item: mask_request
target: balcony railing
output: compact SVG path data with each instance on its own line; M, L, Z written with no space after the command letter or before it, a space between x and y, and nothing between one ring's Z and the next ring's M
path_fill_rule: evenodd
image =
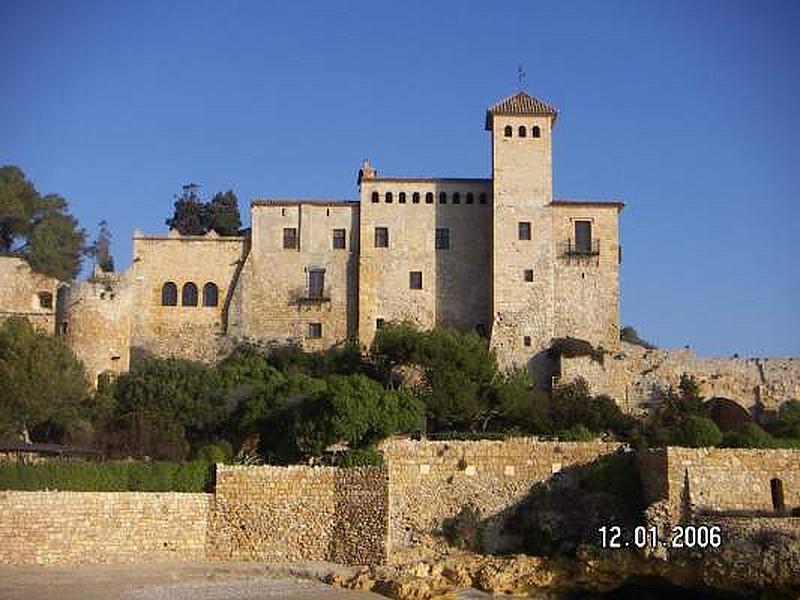
M563 256L570 257L581 257L583 256L590 257L600 256L600 239L594 239L587 243L577 243L571 238L563 243Z
M322 288L300 288L290 291L290 302L297 304L316 304L330 302L331 300L330 291L328 287Z

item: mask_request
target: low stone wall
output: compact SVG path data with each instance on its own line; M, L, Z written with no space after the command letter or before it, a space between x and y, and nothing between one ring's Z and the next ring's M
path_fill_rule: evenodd
M156 493L35 492L0 491L0 564L74 564L142 562L172 560L204 560L208 514L212 496L208 494Z
M507 513L528 495L534 485L569 467L589 463L601 456L616 451L621 444L597 442L542 442L532 438L516 438L504 441L421 441L391 440L381 445L389 472L389 553L411 545L415 536L440 530L445 520L454 516L466 505L473 505L487 521L484 541L490 551L503 551L503 544L500 533Z
M217 471L215 509L212 517L209 558L225 560L293 561L302 560L328 560L349 564L379 564L386 560L388 497L386 470L379 468L340 469L328 467L244 467L219 465Z

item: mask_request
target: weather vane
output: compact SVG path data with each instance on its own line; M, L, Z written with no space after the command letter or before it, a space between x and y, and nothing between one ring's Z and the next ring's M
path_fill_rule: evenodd
M519 88L521 91L524 87L524 84L526 76L526 74L523 69L521 63L519 64L518 65L518 78Z

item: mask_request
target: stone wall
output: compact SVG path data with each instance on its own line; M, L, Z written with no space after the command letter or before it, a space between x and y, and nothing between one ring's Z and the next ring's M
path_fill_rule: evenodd
M554 474L568 467L592 462L602 455L613 452L621 446L617 443L589 442L540 442L533 438L517 438L504 441L422 441L388 440L381 445L389 472L389 551L395 552L411 544L415 536L440 530L445 519L455 516L465 505L472 504L488 522L485 541L491 550L503 550L500 535L506 511L524 499L535 484L545 481Z
M378 564L386 561L386 548L388 504L386 471L380 468L339 469L328 467L248 467L218 466L216 485L216 507L212 518L209 557L224 560L290 561L305 560L327 560L350 564Z
M170 560L201 560L205 559L206 531L211 494L159 493L34 492L0 491L0 564L73 564L143 562Z
M47 333L54 334L56 330L56 311L59 280L32 271L27 262L20 258L8 256L0 256L0 322L12 316L25 317L39 330ZM49 296L49 307L47 300Z

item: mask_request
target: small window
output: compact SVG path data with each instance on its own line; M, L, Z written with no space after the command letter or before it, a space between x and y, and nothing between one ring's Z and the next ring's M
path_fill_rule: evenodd
M393 196L392 192L386 192L385 197L385 202L388 203L392 203L393 201Z
M322 337L322 323L308 323L308 338L313 339L318 339Z
M420 196L419 192L414 192L412 196L412 203L416 204L420 203Z
M474 194L470 192L469 191L466 195L466 204L473 204L474 202Z
M575 221L575 250L577 253L590 254L592 250L592 225L590 221Z
M507 137L512 137L513 133L513 129L510 125L506 125L504 129L504 136Z
M64 320L66 321L62 321L60 331L61 335L66 335L68 332L68 321Z
M432 204L434 199L433 194L432 192L427 192L425 196L425 200L426 204Z
M404 204L406 203L406 193L404 192L400 192L398 197L398 201L399 203Z
M378 330L382 329L385 325L385 319L383 318L377 318L376 321L376 329Z
M447 193L445 192L440 192L438 197L439 199L439 204L446 204L447 202Z
M46 292L38 292L38 299L40 308L45 309L53 309L53 297L52 293L44 291Z
M216 307L218 304L218 289L217 285L211 282L209 282L204 285L203 290L203 306L208 307Z
M531 222L518 222L518 240L531 240Z
M453 195L453 204L460 204L461 202L461 197L459 192L455 192Z
M518 131L518 137L524 138L527 137L527 130L525 126L519 126Z
M524 281L527 282L533 282L534 280L534 273L532 269L528 269L524 270Z
M380 198L379 193L376 191L372 193L371 198L372 202L374 203L378 203Z
M161 302L162 306L177 306L177 287L175 283L171 282L166 282L162 287Z
M183 306L197 306L198 302L198 290L196 284L189 282L183 285L182 291L181 302Z
M409 285L410 289L414 289L421 290L423 286L422 285L422 271L411 271L409 274Z
M435 233L435 250L448 250L450 247L450 232L449 228L436 228Z
M308 288L308 297L311 299L321 299L324 297L325 275L325 269L309 269Z
M283 228L283 249L297 249L297 228Z
M529 347L532 345L532 341L530 336L524 336L523 341L525 347Z
M481 204L487 204L487 195L484 191L484 193L480 193L479 198L480 205Z
M389 244L389 232L387 227L375 227L375 247L382 248L388 248Z
M346 249L346 229L333 229L332 237L333 250L341 249Z
M531 136L534 138L539 138L541 137L541 133L540 128L539 126L534 125L531 130Z

